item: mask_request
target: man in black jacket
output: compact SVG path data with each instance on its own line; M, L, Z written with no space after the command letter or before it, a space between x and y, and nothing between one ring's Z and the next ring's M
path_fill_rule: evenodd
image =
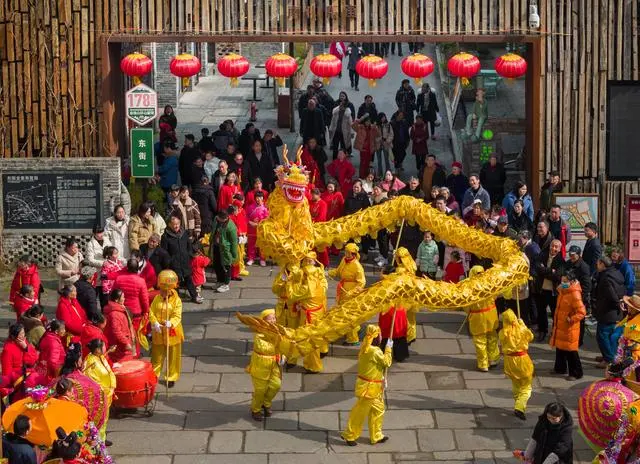
M574 245L568 249L568 266L574 273L581 286L582 294L582 298L586 311L588 317L591 313L591 304L592 274L587 263L581 258L581 247ZM583 343L585 328L585 317L580 322L580 332L579 345L581 346Z
M77 299L81 306L81 307L85 309L87 318L90 319L93 314L102 313L98 307L96 289L90 282L93 279L96 269L89 266L83 266L81 269L81 274L79 280L75 282L74 286L76 287L77 293ZM104 303L106 306L106 301Z
M250 153L246 157L245 164L248 168L248 172L250 176L249 185L253 185L256 178L261 179L266 190L270 191L273 190L275 177L274 174L274 166L270 157L265 153L263 145L260 140L255 140Z
M253 123L247 123L245 127L242 131L239 140L239 151L246 157L251 153L254 142L261 139L260 131L257 129Z
M412 257L416 259L418 248L422 241L423 235L419 225L417 224L413 225L413 226L405 222L399 241L399 246L407 248ZM413 197L418 199L425 200L425 195L420 187L418 177L412 176L409 180L407 186L400 190L399 194Z
M200 212L201 222L201 234L211 233L213 217L217 211L217 204L215 194L207 176L202 176L198 184L192 189L191 196L194 201L198 204L198 208Z
M2 446L4 457L8 459L8 464L35 464L38 462L36 456L34 445L25 438L31 430L31 422L29 417L21 414L16 417L13 426L13 433L6 433L2 438Z
M276 167L282 164L277 149L278 147L283 146L283 142L279 135L275 133L270 129L267 129L264 134L263 142L264 144L264 151L270 158L274 167Z
M602 256L597 262L597 272L595 291L595 306L592 312L598 323L597 328L596 339L603 358L597 367L604 368L613 361L617 350L618 340L624 327L617 327L617 323L621 319L620 300L625 294L624 276L613 266L612 260L607 256Z
M317 101L314 99L310 99L307 104L307 108L304 109L300 120L300 134L303 138L303 143L307 143L310 138L315 138L320 146L326 146L325 130L326 132L325 119L321 110L317 106Z
M535 464L542 464L546 462L552 463L567 464L573 462L573 422L570 411L563 405L557 402L554 402L547 405L542 415L540 415L531 439L528 444L523 457L526 461Z
M362 182L359 180L355 180L352 186L352 192L345 200L343 212L344 216L349 215L369 207L371 204L368 195L362 190ZM366 262L369 248L373 245L373 241L368 235L361 238L361 259Z
M171 258L165 249L160 247L161 239L159 234L152 233L147 243L140 246L140 255L150 263L154 269L157 277L162 270L171 269Z
M190 172L195 160L200 157L202 157L200 150L195 147L195 138L193 134L186 134L185 137L184 146L181 151L178 162L178 167L181 178L182 184L189 186Z
M596 264L602 253L602 247L598 235L598 226L592 222L588 222L584 227L585 236L587 237L582 256L585 263L589 266L591 274L594 274L596 270Z
M540 221L536 226L536 234L533 240L540 248L541 252L547 251L554 237L549 230L549 224L545 221Z
M168 226L162 237L161 246L169 255L171 259L170 263L170 267L177 275L180 281L180 285L187 288L192 302L199 304L203 303L203 298L198 295L191 278L192 274L190 263L193 252L192 244L189 233L182 228L180 218L175 216L171 216Z
M542 252L536 264L536 306L538 313L538 333L537 342L540 343L545 340L548 332L548 324L547 307L549 307L552 319L555 313L557 298L556 288L560 283L564 265L565 264L561 254L561 242L553 239L548 250Z
M492 204L497 204L501 205L504 197L504 185L506 181L506 175L503 164L498 162L496 154L491 154L489 161L482 166L480 173L480 182L489 194Z

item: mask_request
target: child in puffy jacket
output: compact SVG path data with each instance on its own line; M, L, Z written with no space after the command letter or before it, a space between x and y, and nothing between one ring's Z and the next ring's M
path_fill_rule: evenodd
M254 203L248 206L246 213L248 221L247 248L247 256L248 258L247 265L252 265L257 256L259 256L261 266L266 266L265 258L262 253L258 255L256 245L257 235L257 227L259 223L266 219L269 215L269 211L265 203L264 195L262 191L257 191L254 195Z
M203 247L199 243L194 246L194 255L191 259L190 265L192 272L192 278L193 284L196 289L198 297L201 297L202 286L206 283L206 279L205 268L212 262L204 253Z

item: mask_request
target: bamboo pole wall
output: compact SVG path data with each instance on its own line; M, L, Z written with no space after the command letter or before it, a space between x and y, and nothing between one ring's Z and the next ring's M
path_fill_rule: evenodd
M539 35L543 36L539 100L542 110L540 152L541 178L547 170L558 169L574 191L597 191L598 177L605 166L606 138L606 80L636 80L640 79L638 19L639 0L537 0L542 27L535 31L528 28L529 0L248 0L70 0L0 0L0 153L3 157L24 156L96 156L102 154L101 113L101 54L100 39L103 34L183 34L220 36L227 43L232 35L240 42L243 36L276 34L301 37L312 35L314 40L331 34L356 33L383 40L385 36L409 34L429 35L432 41L447 34L482 43L482 37L506 35ZM608 183L604 201L621 196L620 190L638 189L635 183Z

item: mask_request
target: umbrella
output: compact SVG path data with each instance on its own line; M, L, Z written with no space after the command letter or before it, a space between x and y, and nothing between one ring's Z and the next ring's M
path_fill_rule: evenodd
M31 431L25 438L34 444L50 447L57 438L56 429L61 426L68 434L72 431L82 431L87 422L88 416L87 410L82 406L74 402L50 398L40 402L36 401L31 398L25 398L14 403L9 406L2 417L2 425L5 430L12 431L14 422L17 416L22 414L30 418L32 427Z

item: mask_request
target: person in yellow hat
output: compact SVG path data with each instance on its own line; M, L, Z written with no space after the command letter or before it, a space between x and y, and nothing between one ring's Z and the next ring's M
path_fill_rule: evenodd
M328 286L324 271L324 266L318 262L316 252L312 251L308 253L303 261L302 272L303 270L304 293L299 296L303 297L296 303L300 319L300 326L313 324L325 314L326 308L326 293ZM328 344L324 343L320 348L304 357L303 365L307 373L320 373L323 369L322 359L328 352Z
M253 349L250 362L245 371L251 375L254 390L252 396L251 409L251 413L254 420L258 421L262 421L264 417L270 417L272 414L271 408L273 399L279 391L281 386L281 367L285 360L284 356L277 355L275 345L268 341L263 334L258 333L254 336ZM276 324L275 309L266 309L260 313L260 318L269 323Z
M182 302L176 290L179 280L173 271L163 270L158 277L159 294L154 299L150 308L149 319L152 330L151 362L156 376L160 377L168 353L168 372L165 372L165 380L169 388L173 387L179 378L181 370L181 362L182 344L184 340L184 334L181 321L182 317Z
M499 339L504 355L504 374L512 380L512 390L515 403L514 408L514 413L520 420L526 420L526 406L531 395L534 370L533 364L528 354L529 343L534 339L534 334L526 325L523 320L518 318L511 309L507 309L502 315L503 327L499 334Z
M106 442L106 432L110 406L112 401L116 386L116 377L104 351L104 342L99 339L92 339L87 345L89 353L84 360L82 372L88 377L98 383L104 392L108 402L106 409L106 415L104 423L99 430L100 438Z
M338 284L336 302L339 304L356 295L363 290L366 284L365 274L363 267L359 261L359 253L358 246L354 243L350 243L345 246L345 254L338 267L329 271L329 277L340 279ZM348 333L346 337L345 344L352 345L359 345L359 335L360 326L354 328L352 332Z
M381 340L381 333L379 327L375 325L368 325L359 353L358 362L358 374L355 386L356 403L351 410L346 428L341 435L349 446L357 446L356 440L361 436L364 423L368 418L370 440L371 444L383 443L389 439L383 435L382 428L385 409L383 396L386 380L384 376L386 369L392 365L392 353L393 341L389 339L383 352L380 347Z
M415 276L417 271L417 266L410 253L406 247L399 247L396 251L394 261L396 269L395 270L396 273L407 273ZM407 319L407 334L406 338L408 346L416 340L417 332L416 311L412 310L406 311Z
M498 315L494 299L487 299L479 302L471 307L467 308L469 326L476 352L477 360L477 367L479 371L487 372L490 367L492 368L497 366L500 356L500 352L498 346ZM477 265L471 268L469 275L470 278L485 271L482 266Z

